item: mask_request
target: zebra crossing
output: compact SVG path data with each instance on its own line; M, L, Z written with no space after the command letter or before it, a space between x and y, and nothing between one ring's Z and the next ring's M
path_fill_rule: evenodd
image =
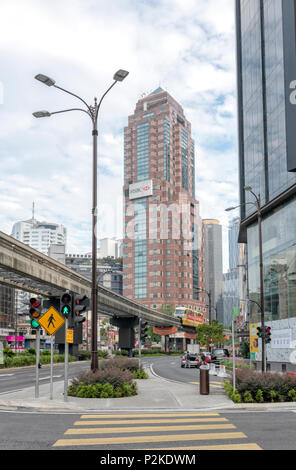
M248 442L248 437L225 418L218 413L172 413L112 414L83 414L64 434L64 438L58 440L53 444L54 448L95 448L99 450L118 450L122 449L137 450L238 450L261 450L257 444Z

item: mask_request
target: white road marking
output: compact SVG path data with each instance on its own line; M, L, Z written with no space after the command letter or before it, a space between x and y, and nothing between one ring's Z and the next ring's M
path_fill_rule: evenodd
M7 376L13 376L16 374L0 374L0 378Z
M0 392L0 395L8 394L13 393L18 391L22 391L24 389L18 389L14 390L10 390L5 392Z
M45 380L50 379L50 376L45 377L39 378L39 380ZM62 377L62 375L53 375L53 378L58 378Z

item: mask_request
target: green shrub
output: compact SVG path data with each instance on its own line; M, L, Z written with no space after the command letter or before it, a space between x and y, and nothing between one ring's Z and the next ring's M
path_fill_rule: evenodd
M101 383L93 384L87 384L82 382L76 383L78 384L72 383L68 390L68 395L77 397L82 398L117 398L131 396L136 394L137 392L136 384L130 384L124 383L120 386L114 387L110 383L100 384Z
M41 355L44 356L50 356L51 355L51 351L49 350L45 350L41 352Z
M243 401L246 403L250 403L254 402L252 395L250 391L245 391L243 397Z
M291 401L295 402L296 400L296 391L295 389L291 389L288 393L288 397L292 400Z
M29 348L25 350L27 351L26 352L29 354L36 355L36 349L34 348Z
M115 356L128 356L128 351L126 350L123 350L119 351L115 351Z
M273 390L272 389L269 393L269 394L271 401L272 402L276 402L277 397L277 393Z
M108 351L103 350L99 350L98 353L99 358L107 359L109 356L109 355Z
M16 356L15 352L12 350L8 348L4 348L3 352L5 356L9 357L11 358Z
M296 390L296 378L287 374L272 373L268 372L264 373L258 371L243 369L238 369L236 372L236 382L239 393L243 396L245 391L249 391L255 399L257 401L261 403L265 402L280 401L291 401L291 399L289 393L292 389ZM256 397L259 390L258 401Z
M91 358L91 352L89 351L81 350L80 352L79 350L78 359L79 361L84 360L90 360Z
M148 377L147 373L143 370L138 369L132 373L134 374L134 379L148 379Z
M264 401L263 393L262 390L258 389L256 394L255 398L258 403L263 403Z
M242 403L242 399L240 393L236 390L232 395L232 400L236 403Z

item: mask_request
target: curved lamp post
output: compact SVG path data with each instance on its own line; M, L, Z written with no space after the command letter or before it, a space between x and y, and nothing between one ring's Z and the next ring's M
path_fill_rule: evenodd
M85 113L91 118L92 124L93 150L93 196L92 219L92 332L91 345L92 349L91 354L91 369L94 373L98 368L97 328L98 321L97 316L98 295L96 274L97 270L97 149L98 127L98 114L102 101L106 95L113 87L116 83L124 80L129 72L120 69L113 76L113 82L111 85L102 96L99 102L97 102L97 98L94 98L94 104L89 106L83 98L67 90L56 85L55 81L46 75L40 74L36 75L35 79L50 87L52 86L64 92L73 96L79 100L84 104L84 108L74 108L51 112L46 110L34 112L33 116L37 118L48 117L53 116L51 115L75 111L81 111Z
M250 204L255 206L257 210L258 228L259 250L259 259L260 281L260 301L261 321L262 331L264 331L264 292L263 269L263 258L262 235L262 221L261 202L260 195L257 196L253 191L251 186L244 186L245 191L249 191L255 198L255 202L247 202L239 205L235 207L230 207L224 210L231 211L244 205ZM263 336L262 341L262 372L265 372L265 340Z

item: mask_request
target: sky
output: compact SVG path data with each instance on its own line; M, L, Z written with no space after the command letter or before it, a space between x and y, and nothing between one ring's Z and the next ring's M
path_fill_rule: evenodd
M53 111L81 106L76 99L52 87L45 86L33 78L40 72L54 79L56 84L81 96L90 104L102 95L112 83L114 72L121 68L129 71L128 78L116 85L103 101L99 114L98 161L99 238L110 237L122 238L123 134L123 129L143 93L149 93L160 86L171 94L183 107L186 118L191 122L196 151L196 199L200 201L201 218L216 218L223 225L223 258L224 272L228 266L227 236L229 220L238 213L227 214L224 208L238 204L238 178L234 0L99 0L1 0L0 5L0 231L10 234L14 222L31 218L33 200L37 220L64 224L67 229L67 253L85 253L91 251L92 144L91 121L86 114L77 111L35 120L31 113L37 110Z

